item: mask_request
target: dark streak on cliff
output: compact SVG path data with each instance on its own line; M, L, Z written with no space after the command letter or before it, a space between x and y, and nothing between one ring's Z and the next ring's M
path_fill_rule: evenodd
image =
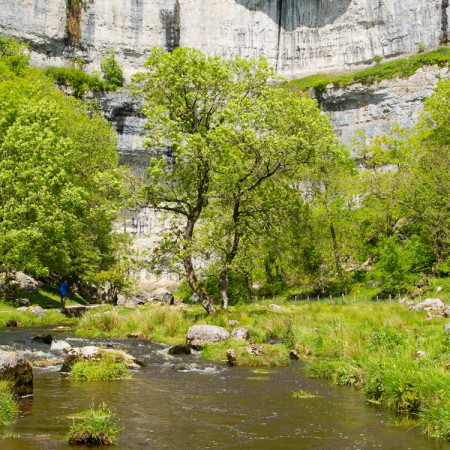
M166 40L166 47L167 51L172 52L176 48L180 46L180 5L179 0L176 0L173 11L163 10L161 11L160 15L163 28L165 30Z
M277 0L277 22L278 26L277 31L277 44L276 65L276 71L278 71L278 63L279 59L280 47L281 32L282 24L283 0Z
M447 9L449 5L449 0L442 0L441 7L441 30L442 34L441 39L441 43L444 44L448 43L448 18Z

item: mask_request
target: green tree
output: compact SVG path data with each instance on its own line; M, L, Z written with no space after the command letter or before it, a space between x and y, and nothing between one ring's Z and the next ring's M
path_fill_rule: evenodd
M83 102L67 97L54 86L52 81L39 70L25 67L20 74L10 71L0 57L0 263L8 273L11 269L22 270L36 276L57 275L61 276L86 277L98 270L106 269L113 261L118 238L113 229L113 221L120 206L121 175L117 168L116 137L112 129L98 113Z
M213 262L219 261L222 304L227 305L228 271L239 251L240 243L250 227L251 217L257 216L266 190L274 190L282 178L303 162L312 161L315 153L327 147L334 139L326 118L321 115L314 101L269 86L276 76L265 59L245 60L237 57L227 62L216 57L208 58L195 49L177 48L171 54L155 47L146 65L147 72L136 77L136 92L144 94L146 102L143 111L148 119L147 127L149 131L147 145L154 148L168 145L172 153L170 160L152 158L148 172L149 182L145 189L145 201L156 210L167 211L178 217L178 225L183 220L183 231L179 231L180 245L176 254L182 262L188 283L200 298L208 313L214 312L215 308L196 272L193 259L200 249L204 252L211 246ZM202 232L200 236L194 231L200 218Z
M118 62L115 57L115 50L112 48L106 56L101 63L101 67L103 74L104 78L106 82L115 86L123 86L123 72L122 68Z

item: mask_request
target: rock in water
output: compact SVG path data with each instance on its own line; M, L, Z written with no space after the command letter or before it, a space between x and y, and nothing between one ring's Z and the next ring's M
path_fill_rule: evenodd
M222 327L209 325L195 325L190 327L187 334L186 342L194 348L200 348L203 344L208 343L220 342L220 341L228 339L230 337L230 333L226 329Z
M190 355L191 353L191 347L188 345L183 344L179 344L169 348L168 353L171 355Z
M32 338L32 341L37 342L44 343L50 345L51 345L53 341L53 337L49 334L45 335L39 335Z
M18 396L22 396L32 394L33 390L33 370L31 364L16 352L7 352L0 350L0 380L7 380L11 381L13 390Z
M232 331L231 336L238 340L249 340L250 338L250 333L248 329L244 328L234 328Z
M145 366L144 362L121 350L104 349L94 346L86 346L79 348L73 348L69 349L62 365L61 372L70 372L74 364L79 361L100 361L105 354L108 354L119 362L123 362L128 368L134 369L140 367Z

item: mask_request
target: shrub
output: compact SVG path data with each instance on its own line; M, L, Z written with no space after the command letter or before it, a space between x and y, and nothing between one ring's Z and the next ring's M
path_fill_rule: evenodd
M14 395L10 387L10 383L6 381L0 381L0 425L5 425L9 423L13 417L17 415L18 409L17 403L15 401Z
M106 407L104 402L97 410L93 407L81 415L81 419L78 423L74 422L69 433L69 443L77 444L96 445L113 445L117 443L117 436L119 432L118 427L118 422L114 413Z
M115 50L112 48L101 63L101 67L105 81L111 85L118 86L118 87L123 85L123 72L121 66L115 58Z

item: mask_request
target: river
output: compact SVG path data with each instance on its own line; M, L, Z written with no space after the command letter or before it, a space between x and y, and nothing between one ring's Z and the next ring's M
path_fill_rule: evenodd
M74 381L59 373L59 366L34 369L34 395L20 400L20 416L9 426L4 428L0 446L1 450L50 449L74 448L67 444L67 434L72 422L70 416L104 402L117 413L122 427L118 449L204 449L215 448L272 450L277 449L450 449L450 444L427 439L416 429L395 428L388 425L393 415L384 409L368 403L356 388L334 386L326 381L308 378L302 363L294 362L289 367L258 370L250 368L232 368L223 363L204 362L197 356L171 356L167 354L167 346L145 341L125 339L81 339L65 332L39 328L29 329L0 329L0 349L18 351L31 360L56 359L62 361L64 354L59 348L64 340L72 346L96 345L103 347L123 349L146 362L147 367L134 371L131 379L106 382L84 382ZM48 332L57 340L51 346L32 342L31 337ZM292 392L301 389L316 394L316 398L292 398ZM9 432L15 436L4 438Z

